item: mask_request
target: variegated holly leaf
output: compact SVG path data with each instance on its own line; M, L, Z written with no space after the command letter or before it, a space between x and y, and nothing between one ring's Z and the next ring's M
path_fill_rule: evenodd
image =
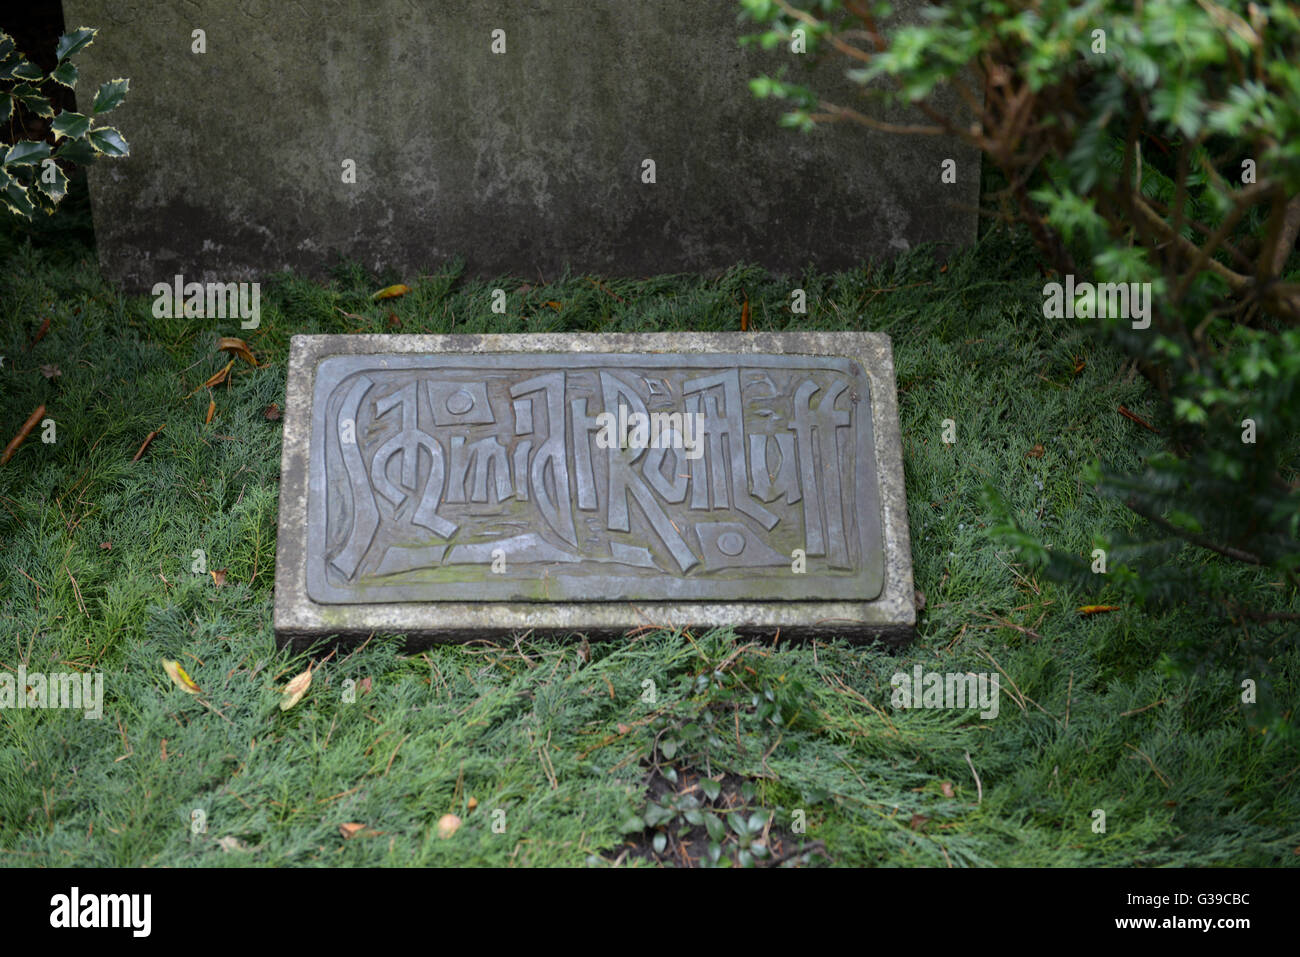
M60 63L92 43L98 31L97 28L86 27L82 26L61 36L56 45L56 58Z
M129 155L129 145L119 131L111 127L102 127L90 131L87 138L95 149L106 156L113 158Z
M111 111L123 102L129 89L129 78L116 78L100 85L93 102L92 112L97 115Z
M79 74L78 68L70 61L66 61L57 65L55 69L50 73L50 78L56 82L71 89L75 87Z
M51 130L55 133L56 140L65 137L73 139L77 139L85 135L90 130L91 118L83 114L71 111L63 111L51 124Z

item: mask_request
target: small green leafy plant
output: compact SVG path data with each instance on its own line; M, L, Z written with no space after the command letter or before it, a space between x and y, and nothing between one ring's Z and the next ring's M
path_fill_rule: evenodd
M681 699L663 707L649 724L648 793L644 808L629 815L621 829L625 835L641 841L655 860L704 867L753 867L793 860L804 862L815 852L775 825L776 814L757 803L758 787L747 775L739 756L772 753L788 729L808 727L809 695L803 683L778 672L768 662L769 653L748 644L734 651L702 640L692 671L679 676Z

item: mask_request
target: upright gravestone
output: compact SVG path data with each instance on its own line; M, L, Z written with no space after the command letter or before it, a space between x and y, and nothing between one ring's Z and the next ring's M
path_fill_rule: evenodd
M810 263L836 268L934 241L945 250L974 240L980 159L972 149L936 136L901 137L851 124L824 126L806 137L777 125L783 105L751 96L748 80L783 70L843 106L861 105L860 90L844 78L846 58L738 46L738 37L759 28L739 21L735 0L438 0L63 0L66 23L101 28L80 62L79 97L114 76L130 78L130 94L112 117L131 144L131 156L89 170L98 255L105 274L135 290L174 280L225 282L259 279L281 268L321 277L343 255L373 270L412 274L459 255L474 274L553 275L565 268L623 275L725 269L745 261L789 273ZM955 94L940 89L934 105L952 115L963 108ZM899 124L924 123L924 117L901 108L878 117ZM896 0L901 17L919 16L922 0Z
M732 625L740 632L903 641L911 636L915 615L892 354L887 335L869 333L671 334L633 335L387 336L296 336L292 341L283 446L274 627L283 642L387 632L424 640L451 641L528 631L609 635L644 626L693 627Z

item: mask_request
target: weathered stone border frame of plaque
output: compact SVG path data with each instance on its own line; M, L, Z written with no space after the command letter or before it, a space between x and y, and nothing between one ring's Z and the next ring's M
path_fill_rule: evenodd
M373 634L405 635L412 647L528 633L616 637L643 626L698 629L730 625L740 634L780 635L796 639L838 637L899 643L912 639L916 616L892 346L887 334L866 332L763 333L531 334L493 335L299 335L292 337L284 418L275 589L274 627L278 643L303 648L320 639L363 639ZM327 356L384 354L611 353L771 354L845 357L859 361L869 381L884 551L884 588L873 601L762 601L513 602L505 601L318 604L307 595L309 461L316 368Z

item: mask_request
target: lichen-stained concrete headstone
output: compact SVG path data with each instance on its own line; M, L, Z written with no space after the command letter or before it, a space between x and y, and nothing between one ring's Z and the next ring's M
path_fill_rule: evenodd
M282 641L401 633L413 639L451 641L529 631L610 636L643 626L690 627L733 625L739 632L906 641L915 619L895 386L889 337L873 333L669 334L642 335L298 336L292 340L283 448L274 627Z
M781 71L845 106L861 103L860 89L844 77L846 59L738 46L738 36L757 31L729 0L63 0L66 23L101 28L80 61L80 96L112 77L129 77L130 95L112 117L131 144L131 156L89 170L97 251L106 276L143 291L162 281L255 281L282 268L323 277L342 255L374 271L411 275L460 256L474 275L549 275L563 270L624 274L727 269L742 261L792 273L811 262L828 269L934 242L946 249L975 240L980 160L972 148L934 136L898 137L845 122L802 136L777 124L786 104L753 98L748 80ZM925 117L899 107L877 117L898 124L924 123ZM954 115L963 108L954 92L940 90L935 104ZM901 17L919 17L923 0L896 0ZM957 182L943 182L942 166L955 161Z

